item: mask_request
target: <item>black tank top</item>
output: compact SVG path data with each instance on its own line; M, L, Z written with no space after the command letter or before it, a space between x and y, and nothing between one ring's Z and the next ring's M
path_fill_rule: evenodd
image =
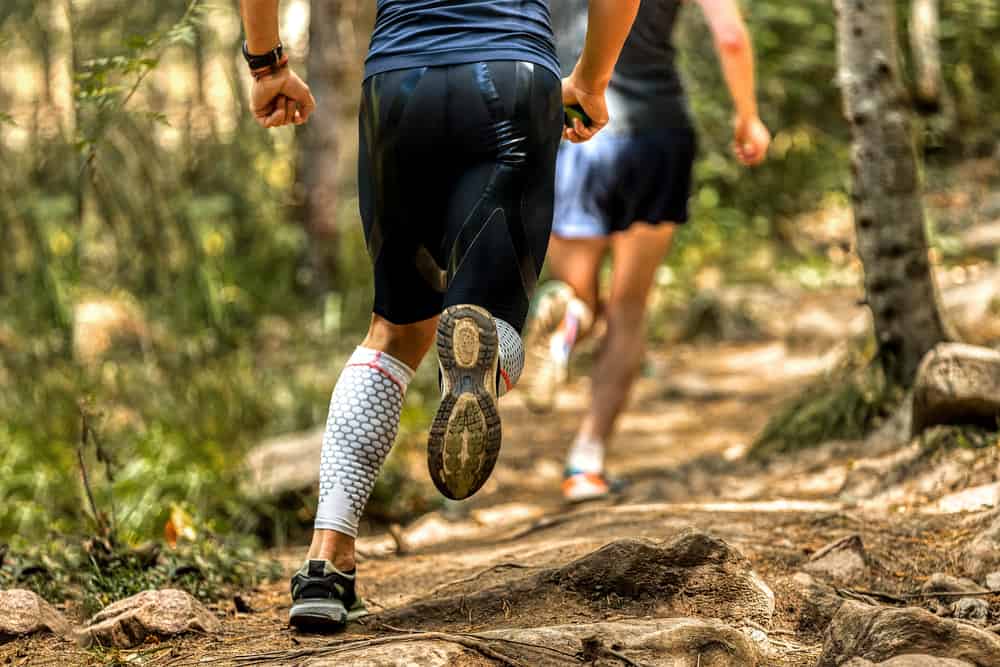
M676 52L672 36L680 13L682 0L642 0L636 20L616 65L607 95L611 123L607 128L614 132L625 132L662 127L691 127L692 123L682 80L676 65ZM553 5L553 22L558 51L564 75L568 75L582 51L586 33L588 0L557 0Z
M428 66L449 65L492 60L518 60L544 66L558 76L559 66L553 39L548 0L377 0L377 16L366 65L366 77L383 71Z

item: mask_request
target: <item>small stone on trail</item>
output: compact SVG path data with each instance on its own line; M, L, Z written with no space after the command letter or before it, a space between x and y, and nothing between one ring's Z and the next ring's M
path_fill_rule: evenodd
M951 605L951 610L952 614L955 618L968 621L978 625L985 626L988 622L990 608L989 603L982 599L970 597L959 599Z
M862 579L868 571L867 560L862 540L860 535L854 534L836 541L824 547L813 555L803 569L810 574L826 578L839 583L850 583Z
M957 577L942 573L935 573L925 582L921 589L922 593L982 593L986 590L970 579ZM943 596L952 599L952 596Z
M164 638L190 632L215 633L221 631L221 622L191 595L181 590L166 589L162 590L149 590L111 604L92 618L84 628L77 633L78 642L85 648L96 645L105 647L128 648L140 645L150 638Z
M70 630L70 626L59 612L42 598L33 592L21 589L0 591L0 642L15 637L47 632L63 637L67 636Z

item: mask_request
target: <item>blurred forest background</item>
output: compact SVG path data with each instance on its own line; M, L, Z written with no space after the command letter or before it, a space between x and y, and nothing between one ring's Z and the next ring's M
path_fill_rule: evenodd
M244 454L261 439L322 424L338 366L368 324L371 289L355 196L356 109L362 64L376 4L370 0L287 0L282 3L284 43L317 92L322 112L305 128L266 132L255 125L245 106L246 77L236 1L5 0L0 7L0 42L6 61L0 83L0 539L22 549L45 538L109 532L130 545L163 537L164 525L279 544L308 524L312 507L308 497L259 502L245 488ZM729 155L731 108L700 13L689 11L678 38L701 137L692 219L659 276L650 334L660 346L702 333L690 324L720 285L765 283L812 290L860 284L859 264L849 244L824 241L824 230L849 227L849 134L837 86L834 8L829 0L758 0L745 4L757 55L762 116L776 133L770 161L760 169L745 171ZM940 43L945 89L942 106L919 117L918 136L928 189L941 192L971 176L961 165L996 162L1000 122L1000 9L995 0L955 0L941 5ZM401 521L438 503L423 473L404 484L436 388L433 372L426 363L409 397L400 440L369 515L383 521ZM966 255L950 230L946 199L928 214L934 260L961 267ZM905 45L910 3L900 3L899 31ZM80 479L85 468L92 502ZM803 228L819 231L803 243Z

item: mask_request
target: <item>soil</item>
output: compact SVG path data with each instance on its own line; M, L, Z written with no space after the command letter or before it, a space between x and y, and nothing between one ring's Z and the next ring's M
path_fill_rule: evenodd
M231 600L211 607L223 621L223 632L214 636L188 636L123 652L84 651L53 637L36 637L0 645L0 665L149 664L310 664L303 651L343 641L396 635L399 628L456 634L512 628L653 619L680 614L663 606L666 592L613 590L594 596L579 587L599 585L568 566L614 542L612 549L647 549L670 543L692 528L725 542L744 558L775 594L774 613L766 630L771 644L767 667L805 667L817 664L828 619L807 603L793 577L824 545L852 535L860 535L868 567L862 578L843 590L892 594L916 593L934 572L964 576L959 560L960 549L976 535L976 513L943 513L935 501L971 480L912 491L904 478L893 477L893 502L866 502L840 494L852 471L907 444L898 436L860 442L835 442L764 464L746 458L750 443L780 403L837 362L837 353L775 341L676 345L651 354L628 413L622 419L609 461L612 473L628 482L623 491L609 500L574 506L564 505L559 491L562 458L586 403L586 379L573 379L550 416L530 414L515 392L503 401L504 447L495 475L474 498L425 517L393 535L373 535L360 540L359 588L373 613L334 638L295 634L286 626L289 598L284 582L240 592L242 613ZM865 314L846 291L834 298L805 294L804 299L836 304L841 322ZM502 660L472 646L453 665L502 665ZM718 619L719 605L687 606L682 615ZM656 560L638 558L625 577L641 581ZM290 572L301 562L302 548L278 554ZM997 481L995 462L973 482ZM996 624L1000 596L984 596ZM629 664L606 656L595 664ZM885 485L866 496L885 495ZM576 582L567 589L560 575ZM527 658L518 664L543 664Z

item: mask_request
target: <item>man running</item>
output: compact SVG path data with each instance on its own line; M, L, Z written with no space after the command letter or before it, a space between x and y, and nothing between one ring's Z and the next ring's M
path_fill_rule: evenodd
M561 133L572 142L586 141L609 121L603 94L640 0L590 0L586 45L561 87L547 0L378 0L376 23L366 64L360 115L359 187L361 216L375 275L374 312L368 334L349 360L333 390L320 467L320 497L313 538L304 567L293 577L290 622L297 627L334 628L366 612L355 590L355 542L359 521L381 466L395 439L406 387L436 336L443 397L429 435L428 464L436 487L456 500L474 494L490 476L502 441L496 400L517 382L524 362L520 333L547 246L552 218L555 159ZM251 94L254 116L266 127L305 122L314 105L307 86L289 70L278 36L278 0L242 0L242 13L246 34L245 54L255 78ZM593 121L588 127L578 120L563 132L563 105L580 105Z
M642 362L647 298L656 270L669 248L674 230L688 219L688 201L697 142L679 72L671 36L681 8L681 0L642 0L637 18L617 64L606 96L614 127L587 145L563 145L558 158L555 219L548 257L551 274L563 284L540 298L529 344L531 380L527 397L529 406L539 411L550 410L557 387L565 380L571 349L593 322L598 305L599 275L603 257L610 252L613 264L610 294L602 311L608 327L591 375L590 404L568 455L562 492L569 502L606 496L610 489L604 471L605 449ZM744 165L755 165L764 160L771 136L757 114L751 42L736 0L696 0L707 18L736 111L734 152ZM585 25L582 0L563 0L553 10L561 54L580 49Z

